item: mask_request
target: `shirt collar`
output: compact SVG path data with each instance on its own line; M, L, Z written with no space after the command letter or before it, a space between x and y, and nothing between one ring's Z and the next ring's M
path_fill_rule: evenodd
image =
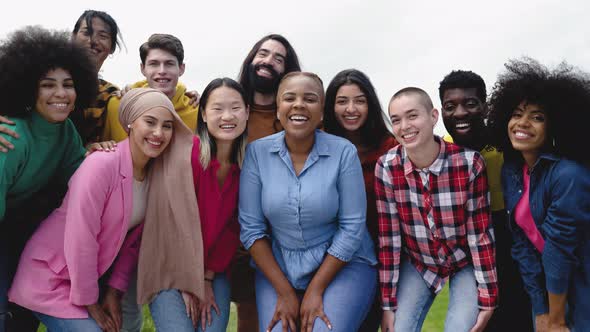
M435 135L434 138L439 144L440 148L438 156L430 166L425 168L430 172L438 176L441 172L445 162L446 158L446 147L447 143L439 137ZM401 155L404 172L406 176L413 172L418 170L408 157L406 151L404 147L402 147Z
M325 139L327 134L321 131L316 129L314 133L315 137L315 141L309 156L317 155L318 156L329 156L330 152L329 147ZM283 154L288 153L288 149L286 145L285 138L285 133L286 132L282 131L277 134L275 138L272 146L270 147L269 152Z

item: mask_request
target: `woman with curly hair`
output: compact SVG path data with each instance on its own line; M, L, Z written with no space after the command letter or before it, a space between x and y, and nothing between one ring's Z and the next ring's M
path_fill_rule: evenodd
M590 330L590 254L590 170L587 166L590 159L586 149L580 147L580 139L590 123L590 80L589 75L563 63L555 69L549 70L532 59L512 60L506 64L507 72L501 75L493 90L490 101L492 125L498 148L504 151L504 163L502 171L502 183L509 223L513 238L512 256L518 264L527 291L532 303L536 331L586 331Z
M4 331L4 322L7 316L7 304L6 293L23 244L36 226L31 220L21 216L47 213L41 201L34 199L34 195L45 188L51 188L50 183L63 187L82 161L86 152L75 128L67 116L74 110L80 111L88 107L96 96L97 84L95 66L89 59L85 50L72 44L67 34L49 31L36 27L28 27L15 32L0 44L0 97L3 101L2 112L15 120L11 128L18 135L18 139L5 135L6 139L16 148L0 155L0 331Z
M89 55L94 64L97 76L100 71L104 62L109 54L113 54L118 47L120 48L122 42L119 28L115 20L107 12L92 10L85 10L75 23L71 36L72 41L87 49ZM118 87L99 77L98 82L98 93L95 100L86 108L78 112L74 112L69 116L79 133L85 146L102 141L102 132L105 124L106 106L111 96L119 91ZM0 152L5 152L9 149L14 149L14 145L3 137L0 137ZM111 148L116 145L113 141L92 145L93 149ZM17 134L6 126L0 126L0 132L13 136ZM13 124L7 117L0 116L0 123ZM11 115L4 111L0 111L2 115Z
M369 232L376 247L378 246L377 238L378 234L378 223L375 194L374 190L375 168L378 158L398 144L391 133L387 129L384 118L384 113L372 83L364 73L355 69L348 69L340 72L333 78L326 90L323 125L326 132L348 139L355 145L362 167L367 199L367 214L366 221ZM379 298L377 295L372 307L360 329L362 331L377 331L379 327L382 311Z

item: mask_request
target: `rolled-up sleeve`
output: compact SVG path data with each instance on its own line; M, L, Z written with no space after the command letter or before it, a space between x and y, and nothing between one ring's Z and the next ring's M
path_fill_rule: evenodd
M245 248L249 250L255 241L264 237L268 237L266 220L263 213L262 206L262 185L260 177L260 169L259 169L255 151L252 147L252 145L248 145L240 176L239 203L238 202L239 209L240 239Z
M378 214L379 239L379 274L382 308L382 310L397 311L397 288L399 280L399 271L401 263L401 252L402 242L399 216L393 193L394 185L387 166L386 165L387 154L378 160L375 170L375 184L376 206Z
M332 243L328 249L329 254L341 260L346 262L350 261L361 244L363 231L366 229L366 196L362 171L359 158L352 146L346 146L343 151L338 178L337 186L339 197L338 219L339 223L338 229L333 238Z

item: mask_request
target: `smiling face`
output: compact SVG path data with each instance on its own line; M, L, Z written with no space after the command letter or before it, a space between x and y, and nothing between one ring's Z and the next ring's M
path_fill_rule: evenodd
M239 92L226 86L221 86L210 93L202 115L204 122L206 122L209 134L217 141L232 141L239 137L245 130L249 112L241 95Z
M357 84L345 84L339 88L336 94L334 110L336 120L345 130L353 132L359 130L365 123L368 117L368 106L367 97Z
M57 123L65 121L70 113L75 108L76 93L73 80L69 72L61 68L57 68L48 72L40 78L38 85L38 90L35 110L47 121L51 123Z
M397 141L409 151L419 151L433 142L433 133L434 127L438 119L438 111L435 109L429 109L421 99L422 97L415 93L407 93L393 99L390 103L388 111L392 124L393 133Z
M278 93L277 102L277 115L279 120L285 131L285 136L295 140L304 140L313 137L315 129L317 128L322 120L323 106L323 90L317 81L310 77L300 75L296 75L288 78L281 83Z
M166 148L172 139L174 119L170 111L163 107L156 107L145 112L141 116L131 123L130 131L129 135L132 153L138 158L157 158Z
M464 89L458 88L446 90L443 95L442 106L442 116L445 127L456 143L460 145L467 146L473 145L477 135L481 135L485 126L484 121L485 103L478 98L477 93L477 89L473 88Z
M283 44L273 39L269 39L262 43L248 68L250 78L256 91L263 93L273 93L277 88L280 80L285 71L285 65L287 53L286 49Z
M73 36L74 41L87 48L91 56L96 62L98 71L101 67L105 60L112 51L113 42L111 35L111 27L98 17L91 18L91 29L89 29L85 19L81 21L80 28Z
M521 102L513 112L508 124L508 135L514 149L521 152L527 161L534 162L537 158L546 142L547 130L546 114L538 105Z
M165 94L171 99L173 98L176 92L176 87L179 77L184 73L185 67L184 63L180 65L176 56L169 52L161 49L150 49L146 57L145 62L141 64L141 71L147 80L149 87L159 90Z

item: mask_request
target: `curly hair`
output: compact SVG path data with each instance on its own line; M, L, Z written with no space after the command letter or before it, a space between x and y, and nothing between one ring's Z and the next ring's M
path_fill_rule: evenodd
M490 123L497 148L504 152L505 158L520 158L520 153L514 150L508 136L507 128L513 112L518 105L523 102L537 105L545 112L547 124L547 139L543 148L543 152L551 152L563 157L584 163L590 160L590 156L585 148L579 148L584 145L581 139L588 128L590 121L590 75L564 62L551 70L530 57L519 60L511 60L505 64L507 71L500 76L493 88L490 99Z
M444 77L439 86L439 96L442 103L444 94L447 90L452 89L469 89L473 88L476 89L476 94L482 103L486 103L486 86L484 80L477 74L471 71L455 70L450 73Z
M29 110L34 108L37 99L38 89L38 83L42 76L51 70L58 68L68 71L74 82L76 94L75 111L79 112L88 107L96 98L98 90L98 81L95 64L89 59L87 51L71 42L69 32L49 31L37 26L29 26L14 32L0 43L0 97L3 101L2 114L15 117L26 117Z
M324 111L324 128L326 132L339 136L344 137L346 131L336 119L335 110L335 102L337 93L341 86L351 84L357 85L364 94L367 100L368 112L367 121L359 128L361 135L361 144L367 147L376 148L388 137L392 136L386 126L384 118L384 113L374 88L368 77L361 71L354 69L348 69L340 72L334 77L328 86L326 92Z

